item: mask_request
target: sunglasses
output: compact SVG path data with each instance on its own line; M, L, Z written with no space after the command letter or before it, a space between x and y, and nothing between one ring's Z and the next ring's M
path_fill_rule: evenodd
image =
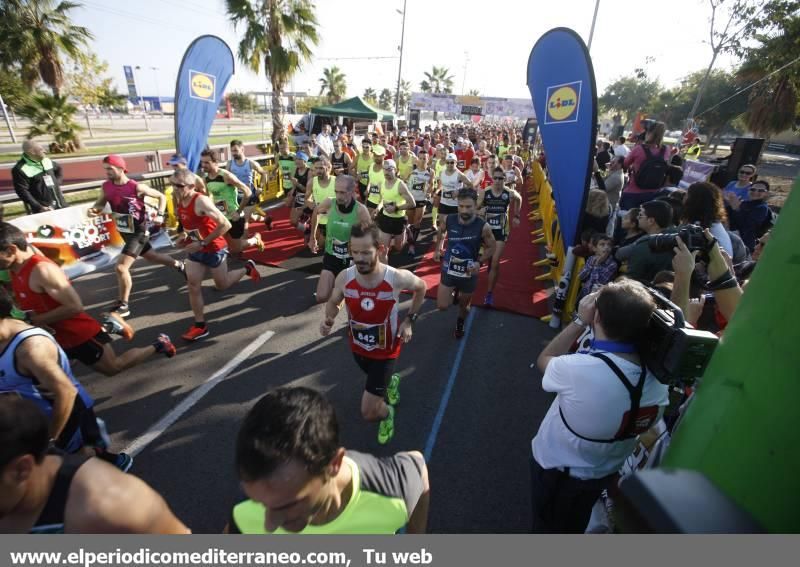
M754 173L754 171L745 170L741 170L737 173L740 175L753 175Z
M446 164L456 164L456 162L454 161L446 161Z
M190 184L174 183L172 183L173 188L175 188L180 189L186 187L191 186Z
M751 187L749 190L750 192L761 193L767 193L768 191L767 189L761 188L760 189L754 188Z
M494 180L498 180L501 181L505 180L505 177L503 176L497 176L493 177Z

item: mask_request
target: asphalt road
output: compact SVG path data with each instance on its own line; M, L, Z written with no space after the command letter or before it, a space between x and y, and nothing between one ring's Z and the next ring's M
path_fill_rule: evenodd
M403 377L394 438L386 447L376 443L377 425L365 423L358 413L364 380L348 349L341 315L332 335L323 339L317 331L323 309L313 301L319 258L298 258L292 270L259 266L263 278L258 286L244 280L226 292L213 291L209 280L204 290L211 335L197 344L184 344L179 337L192 322L185 285L179 273L138 260L133 271L132 322L138 332L131 345L147 345L159 331L168 333L180 347L173 360L158 356L111 379L79 367L77 375L97 401L98 414L107 421L115 449L139 448L132 471L160 492L177 515L196 533L214 533L223 530L232 505L242 498L233 464L234 440L240 421L256 400L271 388L284 385L303 385L323 390L336 406L343 446L382 455L412 448L428 452L432 489L430 531L455 533L524 532L530 524L528 478L529 443L552 398L540 389L540 374L529 366L553 333L543 322L518 315L476 308L467 336L459 342L452 335L456 312L437 313L434 303L427 299L412 341L403 350L397 366ZM116 298L116 279L111 270L82 277L74 283L91 314L97 314ZM141 438L163 417L175 413L181 402L191 407L155 436ZM244 359L223 379L210 388L205 382L237 356ZM113 344L118 353L129 345L120 340ZM242 350L256 346L251 354L241 357Z

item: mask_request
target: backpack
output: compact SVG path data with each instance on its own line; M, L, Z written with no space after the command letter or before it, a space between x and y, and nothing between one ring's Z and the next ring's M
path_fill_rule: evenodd
M653 155L647 145L642 146L647 158L641 165L636 173L636 185L641 189L653 190L659 189L664 185L669 165L663 156L665 148L661 147L657 155Z

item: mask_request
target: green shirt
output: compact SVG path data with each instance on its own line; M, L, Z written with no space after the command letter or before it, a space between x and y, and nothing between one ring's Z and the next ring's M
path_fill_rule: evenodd
M381 458L348 450L343 463L352 470L352 493L346 506L336 518L327 524L306 526L299 534L394 534L406 525L424 490L422 478L422 463L408 454L398 454L391 457ZM266 508L261 504L250 499L234 506L229 524L229 533L258 534L267 534L264 525ZM284 535L290 533L279 527L272 535Z
M216 177L207 179L206 184L210 195L216 207L225 214L228 219L231 219L239 206L239 201L238 190L234 186L227 184L223 172L226 170L220 169Z
M353 201L350 212L346 213L341 212L337 203L333 200L328 216L328 220L326 232L325 252L341 260L348 260L350 257L348 246L352 227L358 223L358 203Z

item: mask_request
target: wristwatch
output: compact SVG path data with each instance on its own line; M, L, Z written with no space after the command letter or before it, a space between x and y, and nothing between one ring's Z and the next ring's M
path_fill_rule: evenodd
M584 321L580 317L577 312L573 315L572 322L584 328L586 328L590 325Z
M406 317L407 317L412 324L415 323L419 316L419 314L417 313L408 313Z

